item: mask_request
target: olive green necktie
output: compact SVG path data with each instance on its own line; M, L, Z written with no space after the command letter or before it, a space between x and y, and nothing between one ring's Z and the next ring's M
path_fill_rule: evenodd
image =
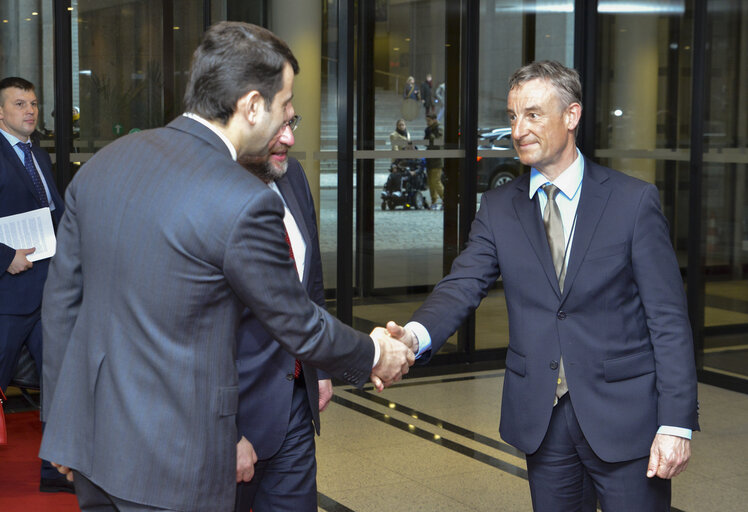
M543 189L547 196L547 200L543 215L543 220L556 274L559 282L559 287L562 293L566 271L565 260L566 247L562 219L556 199L559 190L554 184L545 184ZM556 401L568 392L563 361L563 356L559 364L559 371L556 392Z

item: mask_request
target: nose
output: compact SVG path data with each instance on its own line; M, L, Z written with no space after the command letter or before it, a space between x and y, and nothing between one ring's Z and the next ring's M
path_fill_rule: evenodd
M288 124L284 124L284 126L281 132L279 142L287 146L294 146L295 140L293 132Z
M515 140L519 140L527 134L527 125L522 116L518 116L512 123L511 127L512 129L512 138Z

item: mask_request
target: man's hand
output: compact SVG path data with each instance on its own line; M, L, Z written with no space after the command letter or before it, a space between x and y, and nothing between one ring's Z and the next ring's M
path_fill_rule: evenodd
M250 482L254 475L254 466L257 461L257 456L251 443L243 436L237 444L237 474L236 479L237 483L244 481L245 482Z
M74 475L72 471L71 468L52 462L51 461L51 465L57 469L61 474L65 475L67 480L73 483Z
M330 379L324 379L318 381L319 394L319 412L323 411L327 406L333 395L333 387Z
M17 249L14 257L10 265L7 270L9 273L14 275L23 272L33 267L33 263L28 260L26 256L35 252L35 248L28 249Z
M419 346L417 338L411 330L399 325L393 321L389 321L386 326L386 328L390 336L404 343L414 354L418 352Z
M380 355L378 363L372 370L371 381L380 392L385 388L398 381L408 372L409 368L415 361L414 353L404 344L397 341L390 337L387 331L381 327L377 327L371 332L370 336L379 344L380 350Z
M656 476L663 479L671 479L686 469L691 453L690 440L682 437L664 434L657 434L651 446L649 462L647 472L647 477L650 478Z

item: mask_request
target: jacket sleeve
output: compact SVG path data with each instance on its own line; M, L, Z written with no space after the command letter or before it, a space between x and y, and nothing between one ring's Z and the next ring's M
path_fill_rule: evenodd
M697 409L697 382L692 335L688 318L685 293L678 265L669 237L667 223L661 211L658 190L651 185L644 188L636 216L631 247L633 274L643 304L655 358L656 385L658 392L658 424L698 430Z
M55 388L66 349L76 322L83 295L83 281L81 269L79 230L77 222L75 203L74 181L66 192L67 207L58 228L57 247L56 253L51 261L42 299L43 351L43 378L44 388L42 408L42 421L46 420L45 414L54 398Z

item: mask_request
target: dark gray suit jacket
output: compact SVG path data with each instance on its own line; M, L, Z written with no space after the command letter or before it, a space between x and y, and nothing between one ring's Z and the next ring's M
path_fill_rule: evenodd
M345 326L310 301L297 276L284 237L282 201L267 186L232 160L227 147L213 132L196 121L180 116L166 127L126 136L101 150L80 170L66 192L67 208L59 228L58 251L51 264L43 301L44 349L44 383L43 416L47 423L39 455L78 470L107 492L122 499L169 509L194 511L233 510L235 491L236 419L238 394L234 336L243 307L252 308L264 327L288 352L356 385L362 385L370 374L374 350L370 337Z

